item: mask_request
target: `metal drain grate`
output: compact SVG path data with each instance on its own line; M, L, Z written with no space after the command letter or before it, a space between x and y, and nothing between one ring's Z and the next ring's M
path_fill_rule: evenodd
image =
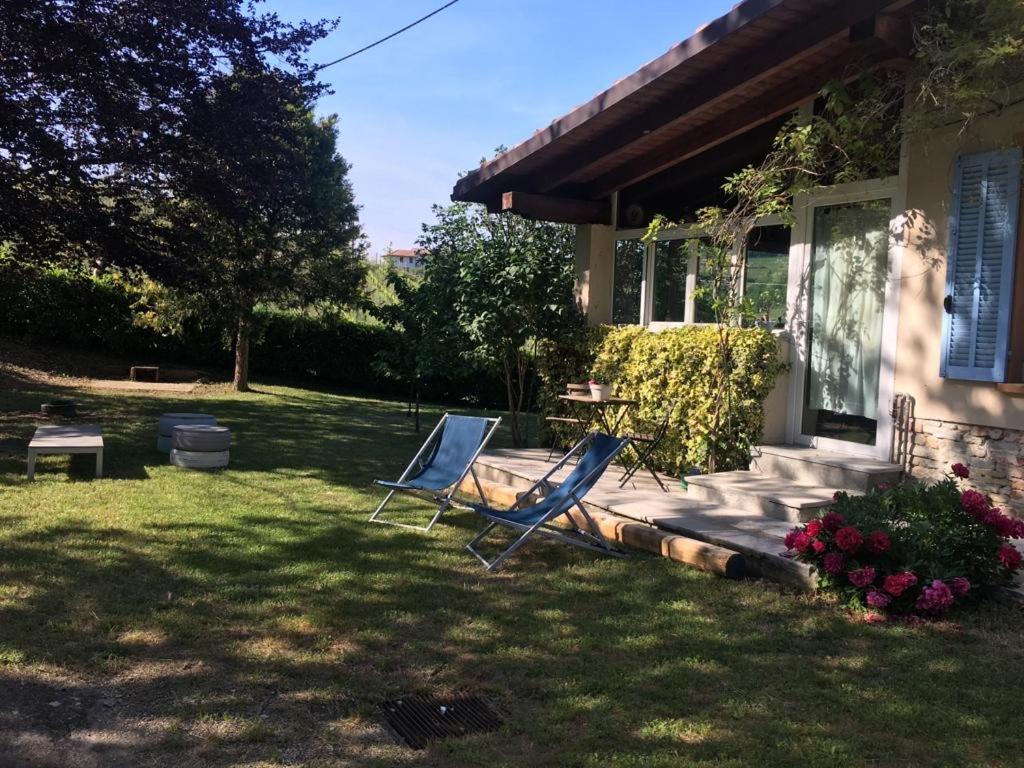
M502 722L485 700L476 696L458 696L446 699L427 696L410 696L385 702L380 705L387 725L412 749L424 749L429 742L447 738L459 738L470 734L492 731L498 728Z

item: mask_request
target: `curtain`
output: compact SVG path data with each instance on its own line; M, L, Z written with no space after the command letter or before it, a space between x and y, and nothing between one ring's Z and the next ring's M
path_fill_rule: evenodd
M881 360L881 344L888 251L890 201L886 199L838 206L818 207L814 212L812 257L808 400L809 408L877 419L878 389Z

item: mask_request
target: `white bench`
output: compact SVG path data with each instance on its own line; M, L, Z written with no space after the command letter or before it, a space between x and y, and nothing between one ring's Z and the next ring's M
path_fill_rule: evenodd
M27 476L29 481L34 479L36 457L41 454L94 454L96 458L95 477L102 477L104 445L100 425L66 425L65 426L47 425L38 427L28 447L28 463Z

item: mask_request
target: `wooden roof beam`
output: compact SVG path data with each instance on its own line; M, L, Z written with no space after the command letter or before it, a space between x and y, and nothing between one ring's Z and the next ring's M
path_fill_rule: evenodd
M851 53L852 58L845 58L817 71L815 81L791 83L778 87L722 115L703 127L672 140L634 160L626 163L602 175L587 185L585 196L597 199L644 180L741 134L795 110L806 100L815 96L821 84L836 79L850 79L854 65L858 75L876 68L893 59L895 53L887 46L876 46L876 50L869 54L859 50Z
M626 149L631 145L667 127L697 109L709 107L792 64L839 42L844 42L852 36L853 30L867 26L872 34L894 34L895 25L889 22L896 18L878 11L899 4L896 0L860 0L855 3L847 3L840 9L831 9L815 20L775 39L739 62L708 77L707 82L684 90L680 96L645 112L642 118L627 123L588 143L536 174L532 188L539 192L547 192L560 186L588 169L608 155Z
M502 196L502 211L515 213L526 218L560 223L579 224L611 224L611 208L609 200L598 201L541 195L519 192L505 192Z

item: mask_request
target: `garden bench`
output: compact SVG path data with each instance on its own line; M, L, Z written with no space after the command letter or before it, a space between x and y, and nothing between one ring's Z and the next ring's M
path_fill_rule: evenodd
M45 425L37 428L28 446L27 465L27 477L30 481L34 479L36 457L41 454L94 454L96 458L95 475L99 479L102 475L104 445L100 426L84 424L67 426Z
M159 366L132 366L130 369L130 381L140 381L140 373L145 377L141 380L147 380L147 378L153 382L159 382Z

